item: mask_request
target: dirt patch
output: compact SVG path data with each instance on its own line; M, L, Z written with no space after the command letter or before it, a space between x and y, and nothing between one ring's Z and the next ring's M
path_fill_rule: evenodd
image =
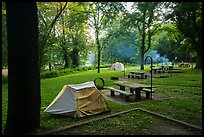
M184 127L173 126L167 125L169 126L165 125L160 125L158 126L152 127L151 130L153 130L155 133L155 135L196 135L197 133L190 132L183 128Z

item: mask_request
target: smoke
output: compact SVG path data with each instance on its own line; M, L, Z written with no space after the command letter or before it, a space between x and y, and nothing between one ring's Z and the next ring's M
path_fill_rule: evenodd
M165 56L167 55L161 56L156 50L152 50L148 52L145 57L146 59L146 56L151 56L153 60L153 63L157 63L159 65L171 65L171 63L167 57ZM149 61L146 62L149 63L150 63L150 59Z
M135 63L139 63L140 61L139 55L136 54L136 49L131 47L127 47L123 46L123 47L117 49L116 51L118 55L122 58L126 59L128 58L130 60L134 60ZM153 63L157 63L156 64L161 66L162 65L172 65L172 64L166 56L167 55L162 56L155 50L151 50L146 53L145 58L148 56L151 56L153 60ZM95 53L90 53L86 62L85 66L90 66L94 65L95 61L95 55L96 57ZM150 64L151 63L149 59L148 59L146 63Z
M95 59L95 53L90 53L86 62L85 66L90 66L94 65Z
M135 52L136 52L135 48L122 46L123 47L117 48L117 53L120 57L125 58L131 58L135 56Z

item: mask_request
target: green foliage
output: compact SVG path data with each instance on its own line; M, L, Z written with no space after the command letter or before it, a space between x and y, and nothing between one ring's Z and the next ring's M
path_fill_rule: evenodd
M45 71L40 73L40 77L41 79L50 78L61 76L71 74L78 72L91 70L96 69L92 66L88 66L90 67L82 67L70 68L58 70Z
M107 29L113 22L118 15L119 15L120 11L123 11L124 9L124 7L122 3L118 2L94 2L93 5L90 6L91 13L89 14L90 20L90 26L94 29L95 33L95 41L97 48L97 52L98 56L97 60L98 64L98 73L100 73L100 69L101 55L101 50L103 49L104 45L102 45L100 41L101 33Z
M56 71L46 71L48 72L44 72L40 74L40 78L48 78L57 77L58 76L58 72Z
M7 38L7 33L6 18L6 6L5 4L7 3L3 2L2 3L2 67L7 67L8 65L8 53Z
M184 50L181 45L182 41L183 41L184 37L173 24L166 24L160 27L159 27L155 34L152 38L153 38L153 44L154 48L159 52L161 56L167 56L167 57L170 61L174 61L175 59L176 56L177 58L176 62L177 61L179 61L188 60L189 62L189 56L188 58L189 51L187 50L184 51Z
M108 62L112 63L118 61L125 63L135 63L135 60L132 60L130 59L136 56L136 50L135 45L136 45L134 41L135 41L135 36L131 37L120 37L116 38L108 43L108 44L103 50L103 58L108 64Z
M165 20L164 19L164 15L166 14L165 11L163 16L162 6L163 8L163 3L159 2L135 2L132 6L133 9L135 9L134 12L130 13L127 13L125 17L123 19L123 24L129 28L137 29L139 32L139 38L138 42L140 55L141 56L140 60L141 66L141 70L145 69L144 68L144 55L148 52L151 47L152 43L152 37L157 29L159 27L160 27Z
M138 59L138 54L137 52L139 51L138 46L137 42L136 44L136 39L138 39L138 35L135 35L135 32L130 31L125 29L124 28L120 23L121 19L121 16L119 16L113 23L111 27L108 29L108 33L106 35L102 40L102 45L103 43L104 47L102 51L103 54L102 55L103 60L107 63L112 63L118 61L125 63L136 63L136 62Z
M87 33L88 27L87 22L88 18L87 13L88 8L87 8L90 3L70 2L67 3L63 2L38 2L39 24L39 37L40 57L41 69L49 64L53 69L57 66L54 64L64 64L62 68L77 67L84 64L83 60L87 59L89 51L90 51L88 37Z
M2 74L2 84L7 84L8 82L8 76L3 76Z
M202 26L202 2L179 2L181 3L176 3L174 7L173 6L174 11L173 14L170 15L171 19L174 20L179 31L184 35L186 39L185 42L187 44L183 44L184 48L182 49L187 50L191 53L192 52L197 52L196 61L196 68L200 69L201 67L202 69L201 57L202 59L202 32L201 34Z

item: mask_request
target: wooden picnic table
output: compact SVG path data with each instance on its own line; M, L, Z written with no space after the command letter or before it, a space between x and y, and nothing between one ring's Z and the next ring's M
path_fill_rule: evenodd
M151 72L152 70L152 73L164 73L164 70L161 68L151 68L153 69L149 71Z
M186 62L183 62L179 64L179 67L190 67L190 63Z
M118 81L113 83L121 88L119 89L125 91L125 89L126 87L130 89L130 93L135 94L135 98L136 100L141 99L141 90L144 88L150 88L152 87L147 85L135 83L134 82L124 81Z
M135 75L136 78L143 78L141 79L146 78L147 78L147 75L145 75L145 78L144 75L145 73L144 72L132 71L129 73Z

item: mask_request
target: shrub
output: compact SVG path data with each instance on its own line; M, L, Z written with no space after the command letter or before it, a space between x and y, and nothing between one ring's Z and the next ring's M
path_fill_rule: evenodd
M56 71L46 71L48 72L43 72L40 74L40 78L48 78L57 77L58 76L58 72Z

